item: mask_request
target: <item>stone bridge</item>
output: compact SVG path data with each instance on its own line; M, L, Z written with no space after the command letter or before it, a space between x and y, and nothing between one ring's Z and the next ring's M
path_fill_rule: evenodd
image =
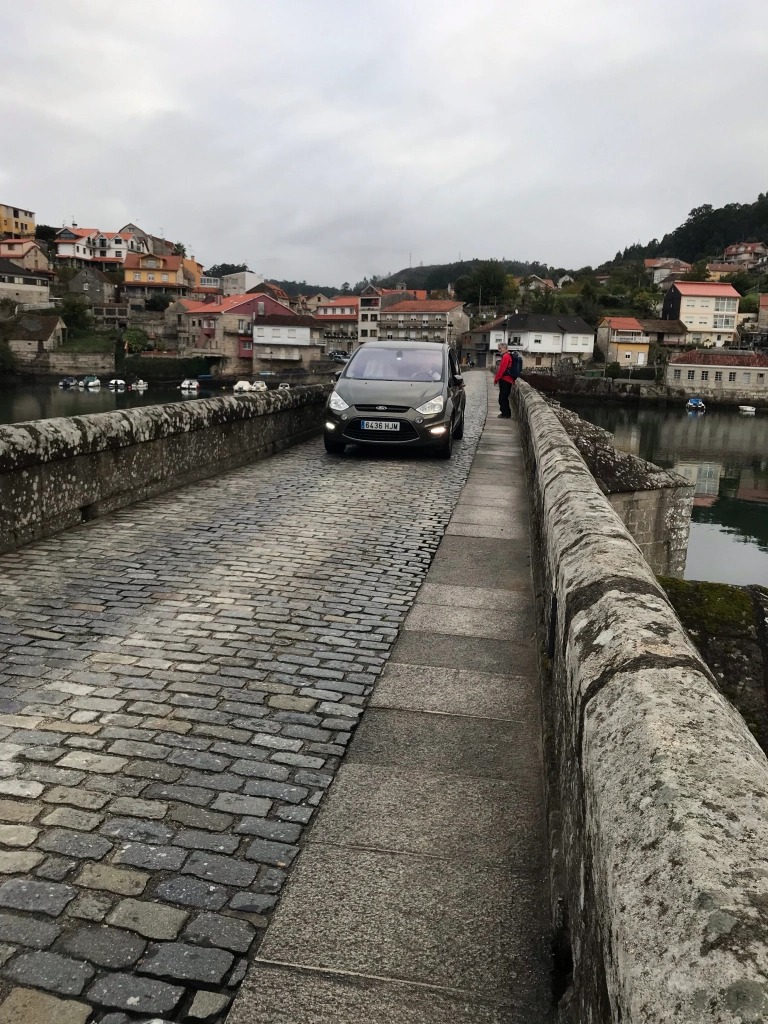
M0 428L0 774L0 1024L123 1024L147 1020L275 1024L543 1024L547 1022L734 1022L767 1020L768 763L687 639L647 564L551 410L526 384L517 389L518 421L496 421L487 377L469 374L467 429L449 464L412 452L326 455L316 437L326 388L317 388Z

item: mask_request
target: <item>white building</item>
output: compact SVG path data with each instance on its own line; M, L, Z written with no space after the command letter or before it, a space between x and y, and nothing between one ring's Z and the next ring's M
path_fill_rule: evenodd
M662 315L662 319L680 319L686 327L690 344L711 347L731 347L737 337L736 326L740 294L729 282L708 282L677 281L670 288L665 297Z
M263 276L259 274L249 271L243 271L223 276L220 280L224 296L237 295L245 294L263 282Z
M57 249L56 256L59 261L77 267L93 264L102 270L119 269L129 253L145 254L149 251L143 239L137 237L130 232L104 232L99 229L73 227L61 228L57 233L55 241Z
M592 359L594 349L595 333L581 317L538 314L514 314L490 329L489 345L493 362L498 360L497 346L503 340L512 351L518 350L522 355L524 369L554 367L563 357L576 362L586 362Z

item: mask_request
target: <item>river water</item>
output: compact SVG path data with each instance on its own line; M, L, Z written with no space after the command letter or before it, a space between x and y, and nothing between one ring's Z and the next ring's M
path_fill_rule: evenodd
M197 393L189 396L183 395L177 387L151 386L144 392L127 391L115 392L104 386L97 390L61 389L56 385L44 384L21 384L0 386L0 423L10 423L64 416L70 416L112 411L140 406L192 400L202 397L212 397L223 392L202 389Z
M639 456L665 468L673 469L694 484L696 489L685 578L743 585L752 584L768 585L768 412L759 410L755 416L747 416L734 409L711 408L703 414L687 414L683 408L628 405L564 398L561 403L587 420L613 433L616 448Z

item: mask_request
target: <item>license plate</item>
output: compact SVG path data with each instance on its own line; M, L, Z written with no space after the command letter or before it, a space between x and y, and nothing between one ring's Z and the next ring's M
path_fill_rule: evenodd
M363 430L384 431L399 431L400 427L400 423L395 421L394 421L361 420L361 427Z

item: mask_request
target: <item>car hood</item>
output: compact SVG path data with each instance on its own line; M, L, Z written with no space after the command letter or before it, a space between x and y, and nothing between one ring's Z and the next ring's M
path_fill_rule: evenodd
M341 377L334 388L349 405L398 405L416 408L437 395L442 394L445 386L444 381L430 382L356 380Z

